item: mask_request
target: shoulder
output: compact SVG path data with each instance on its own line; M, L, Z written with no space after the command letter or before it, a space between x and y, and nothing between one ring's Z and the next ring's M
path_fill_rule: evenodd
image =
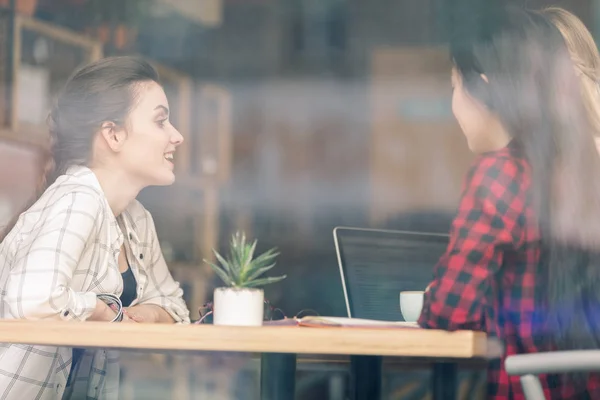
M94 190L85 185L58 182L48 188L32 206L20 215L16 223L9 234L24 240L28 239L33 240L38 237L40 232L67 231L82 238L100 230L107 215L107 207L103 198Z
M71 179L63 179L50 186L40 197L28 211L30 213L55 214L57 213L68 212L86 213L95 218L105 213L107 207L103 194L94 188Z
M526 191L530 183L530 175L529 164L514 148L509 147L493 152L489 152L478 156L472 165L466 179L465 191L470 191L473 195L486 197L494 197L499 198L509 195L517 195Z
M72 167L67 174L59 176L55 182L47 188L37 201L31 208L35 211L43 211L51 208L58 209L65 207L71 207L81 211L86 210L91 213L98 214L108 212L108 204L99 184L93 172L89 169L85 167Z
M479 218L484 215L489 217L493 216L495 223L499 223L499 219L505 220L509 219L521 226L524 224L530 205L529 197L531 181L529 164L514 148L508 147L498 151L482 154L475 160L465 181L458 212L466 218Z

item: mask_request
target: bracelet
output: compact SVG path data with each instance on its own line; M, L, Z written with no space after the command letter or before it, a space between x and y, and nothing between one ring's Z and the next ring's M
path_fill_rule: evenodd
M109 322L121 322L123 319L123 307L120 299L116 295L110 294L98 294L97 297L99 299L116 312L117 314L114 319Z

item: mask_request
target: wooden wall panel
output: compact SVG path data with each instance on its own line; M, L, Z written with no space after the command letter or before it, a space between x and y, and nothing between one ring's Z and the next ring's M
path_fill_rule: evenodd
M370 96L371 106L371 210L370 215L373 223L380 223L400 213L421 210L451 210L456 206L464 173L472 159L465 140L451 112L451 89L450 78L451 66L446 48L406 48L382 48L373 52Z
M39 160L39 155L33 146L22 146L3 141L0 141L0 228L4 226L15 213L19 212L24 205L34 193L41 172L41 168Z

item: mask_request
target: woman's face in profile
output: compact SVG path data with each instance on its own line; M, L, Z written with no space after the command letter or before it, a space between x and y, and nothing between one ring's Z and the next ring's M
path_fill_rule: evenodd
M169 117L169 104L163 88L155 82L141 84L138 98L128 117L127 132L127 138L120 159L121 166L133 177L144 186L159 185L171 185L175 179L174 172L174 160L176 148L183 142L183 137L171 123Z
M502 144L504 141L497 134L498 119L484 104L470 94L464 86L462 77L455 67L453 68L451 78L453 91L452 100L452 111L462 131L466 138L470 150L475 153L480 153L499 149L498 143ZM485 76L481 76L483 80L486 80Z

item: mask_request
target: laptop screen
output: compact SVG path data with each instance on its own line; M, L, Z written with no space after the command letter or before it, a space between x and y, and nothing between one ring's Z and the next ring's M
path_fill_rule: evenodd
M449 236L442 234L384 230L376 230L339 227L333 230L348 315L349 317L393 321L403 321L399 305L399 291L424 290L431 281L434 267L447 248Z

